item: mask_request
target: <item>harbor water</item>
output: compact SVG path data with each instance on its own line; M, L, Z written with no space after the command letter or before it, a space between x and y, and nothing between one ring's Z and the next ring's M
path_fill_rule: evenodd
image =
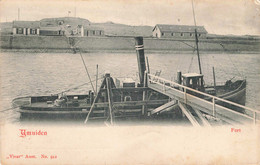
M0 108L3 110L11 108L11 103L14 98L25 96L50 95L58 93L81 85L89 81L85 68L79 54L61 53L29 53L7 52L2 52L0 56L1 84L1 104ZM202 71L204 75L206 84L211 85L213 84L212 66L215 68L216 80L217 84L223 84L227 80L231 79L235 80L237 79L246 78L247 82L246 97L246 106L257 109L260 109L260 102L258 98L260 97L260 70L259 66L260 62L260 54L229 54L225 53L219 54L213 54L203 53L201 55ZM107 72L111 73L111 77L130 77L138 82L138 73L136 53L135 52L115 53L82 53L83 57L92 80L96 80L96 69L98 64L98 77L100 78ZM152 53L145 53L149 61L149 67L152 74L157 71L161 71L161 76L170 80L175 80L177 71L182 71L182 73L193 72L199 72L197 58L196 54ZM19 113L12 110L8 110L1 113L1 122L19 122ZM87 84L69 91L68 94L86 94L91 89L91 85ZM101 79L98 79L99 86Z

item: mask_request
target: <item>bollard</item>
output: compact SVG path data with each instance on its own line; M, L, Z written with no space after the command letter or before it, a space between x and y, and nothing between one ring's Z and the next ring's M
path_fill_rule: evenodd
M177 82L178 84L182 84L182 75L181 71L177 71Z

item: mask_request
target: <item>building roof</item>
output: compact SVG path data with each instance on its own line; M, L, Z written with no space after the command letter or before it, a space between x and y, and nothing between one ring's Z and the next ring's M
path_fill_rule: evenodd
M159 28L161 32L194 32L195 30L195 26L183 25L170 25L162 24L158 24L154 27L153 32L156 27L158 27ZM207 33L206 28L205 30L204 26L197 26L197 32L200 33Z
M105 30L100 27L89 25L91 26L84 26L84 30L96 30L103 31Z
M39 28L40 24L40 22L38 21L13 21L13 28Z
M53 31L58 31L63 29L60 27L40 27L40 30Z
M54 24L50 26L56 26L59 24L57 23L61 21L65 24L62 25L66 25L68 24L72 26L72 27L74 26L78 26L76 25L80 24L84 26L90 25L90 21L89 20L77 17L61 17L57 18L45 18L39 21L42 23L42 26L45 26L46 23Z

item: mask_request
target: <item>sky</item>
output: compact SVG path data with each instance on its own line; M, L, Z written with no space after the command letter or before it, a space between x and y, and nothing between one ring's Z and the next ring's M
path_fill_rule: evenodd
M20 10L20 20L30 21L37 20L44 18L73 16L84 18L89 20L92 22L104 22L111 21L117 23L132 25L145 25L154 26L157 24L167 24L190 25L194 25L192 11L192 5L191 0L0 0L0 22L10 22L18 19L18 7ZM205 26L205 27L209 33L220 34L249 35L260 35L260 0L194 0L194 7L197 25Z

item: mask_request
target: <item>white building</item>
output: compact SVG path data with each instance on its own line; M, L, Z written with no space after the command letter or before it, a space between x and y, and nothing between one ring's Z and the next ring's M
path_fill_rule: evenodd
M39 21L13 21L13 35L39 35L40 33L40 25Z
M158 24L154 27L153 32L153 37L160 38L183 38L187 39L190 38L194 38L195 32L195 28L194 26L182 25L172 25ZM197 33L199 38L205 38L207 33L206 29L202 26L197 26Z

